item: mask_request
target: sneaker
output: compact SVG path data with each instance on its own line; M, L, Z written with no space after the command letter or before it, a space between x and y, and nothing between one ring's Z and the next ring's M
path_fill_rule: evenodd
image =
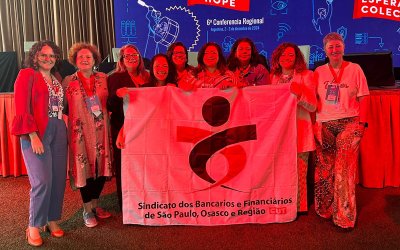
M105 219L111 217L111 213L107 211L100 207L97 207L92 210L96 217L97 217L101 219Z
M90 212L89 213L85 211L83 211L83 217L85 225L90 228L93 227L97 226L97 224L98 224L96 219L94 213Z

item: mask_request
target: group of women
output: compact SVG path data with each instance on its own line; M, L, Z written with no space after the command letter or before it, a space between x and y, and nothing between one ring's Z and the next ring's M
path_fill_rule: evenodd
M57 223L61 216L67 168L67 156L69 148L69 177L72 188L80 191L83 204L83 221L87 227L96 227L98 219L108 218L112 215L97 204L106 179L115 173L119 205L122 209L121 170L121 148L125 147L123 103L122 99L128 92L128 88L156 87L169 85L178 87L185 91L192 91L198 88L219 88L242 87L275 84L290 84L290 91L298 98L297 117L298 212L307 212L307 171L309 152L316 150L315 193L316 211L321 217L332 218L335 224L344 228L353 228L356 216L354 184L359 142L365 126L366 110L363 97L369 93L365 77L359 65L343 61L344 41L338 33L330 33L324 39L324 49L330 61L313 72L307 69L303 55L294 43L282 43L272 54L270 73L266 68L253 42L247 38L237 39L226 62L219 44L208 42L198 52L198 67L188 66L188 51L182 42L171 44L166 54L157 54L152 58L149 72L145 69L143 59L137 47L128 44L121 48L119 61L114 72L108 76L94 70L101 60L97 47L86 43L76 43L70 49L68 58L78 71L62 80L55 68L61 53L60 49L51 41L40 41L33 46L26 61L26 68L21 70L15 83L15 100L16 114L12 127L12 133L20 137L21 147L31 186L30 194L29 225L26 231L26 238L29 244L35 246L42 246L41 230L48 230L53 237L62 237L64 232ZM316 111L316 122L312 124L311 113ZM63 114L68 116L68 130L65 124Z

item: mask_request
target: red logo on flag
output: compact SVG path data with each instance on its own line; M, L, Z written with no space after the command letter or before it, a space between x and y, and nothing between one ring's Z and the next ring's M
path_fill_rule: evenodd
M285 207L270 207L269 209L269 213L272 214L286 214L287 212L287 208Z
M386 19L397 21L400 21L400 1L393 1L371 0L355 0L353 14L353 18L362 18L366 17Z
M209 5L224 8L231 9L239 11L249 11L250 4L250 0L188 0L188 6L201 4L202 5Z
M242 147L234 144L257 139L256 125L246 125L229 128L219 132L213 133L204 129L177 126L177 140L181 142L191 142L196 143L189 156L189 162L191 167L195 174L204 180L212 184L209 188L221 185L222 187L238 191L240 191L233 188L223 185L238 175L245 167L247 158L246 153ZM228 100L223 97L215 96L208 99L203 105L202 112L204 120L211 126L216 127L224 124L228 121L230 113L230 104ZM229 169L225 177L218 181L213 179L206 170L206 164L209 159L218 152L225 156L229 164Z

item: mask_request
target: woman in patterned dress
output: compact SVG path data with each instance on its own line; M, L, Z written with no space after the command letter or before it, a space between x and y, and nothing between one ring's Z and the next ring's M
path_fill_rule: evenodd
M109 117L106 105L108 95L106 74L94 71L94 66L100 63L101 59L96 46L85 43L76 43L70 48L69 55L69 61L77 67L78 71L64 79L63 85L66 89L66 96L68 104L68 128L69 150L69 174L72 188L79 188L82 197L84 210L83 215L84 222L87 227L93 227L97 225L96 217L101 219L110 217L111 214L98 206L98 200L105 183L107 177L111 177L113 173L112 164L112 155Z

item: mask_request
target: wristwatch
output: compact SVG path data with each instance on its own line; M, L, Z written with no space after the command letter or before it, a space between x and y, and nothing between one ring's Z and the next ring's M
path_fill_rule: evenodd
M366 129L368 127L368 123L366 122L359 122L359 124L364 126Z

